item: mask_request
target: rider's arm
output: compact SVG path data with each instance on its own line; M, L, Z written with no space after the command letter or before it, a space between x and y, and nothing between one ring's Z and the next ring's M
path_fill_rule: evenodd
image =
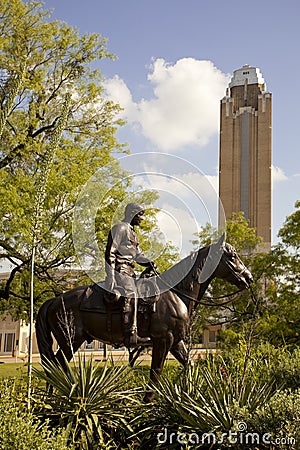
M112 290L113 290L115 283L115 271L118 249L123 237L123 231L121 226L115 225L109 233L107 244L105 252L105 260L106 282L107 286Z
M121 245L127 241L127 225L121 222L113 226L109 234L105 254L105 260L114 270L116 265L117 255L121 253Z
M109 233L107 244L105 252L105 260L107 264L108 265L113 269L115 269L116 256L118 248L118 244L116 241L116 236L113 237L114 232L113 234L112 229Z
M156 266L155 262L146 257L142 252L142 251L139 245L137 247L137 251L135 260L138 264L142 266L151 267L155 268Z

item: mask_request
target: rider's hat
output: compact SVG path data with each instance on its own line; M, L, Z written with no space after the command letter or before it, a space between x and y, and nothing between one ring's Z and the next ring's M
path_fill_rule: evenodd
M131 221L138 213L143 213L145 212L145 208L142 205L135 202L134 202L127 204L127 205L125 209L125 217Z

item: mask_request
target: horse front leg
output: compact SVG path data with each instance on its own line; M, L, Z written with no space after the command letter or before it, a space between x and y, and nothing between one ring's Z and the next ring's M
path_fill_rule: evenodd
M131 367L133 367L135 362L140 355L143 351L144 349L145 351L146 346L141 346L136 348L135 348L132 350L129 349L129 363Z
M152 358L150 374L150 379L152 383L156 384L162 372L165 361L168 353L173 344L174 340L173 334L170 332L168 332L167 336L163 338L152 339L153 343L152 354ZM152 389L147 389L144 399L145 403L151 403L154 399L155 394Z

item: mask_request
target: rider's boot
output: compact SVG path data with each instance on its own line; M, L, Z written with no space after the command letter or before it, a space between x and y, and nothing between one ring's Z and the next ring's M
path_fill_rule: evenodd
M135 308L134 299L129 298L125 298L124 307L124 335L125 333L124 343L127 348L134 346L144 345L150 342L152 340L148 337L144 338L138 336L136 324L133 323L134 312L132 308Z

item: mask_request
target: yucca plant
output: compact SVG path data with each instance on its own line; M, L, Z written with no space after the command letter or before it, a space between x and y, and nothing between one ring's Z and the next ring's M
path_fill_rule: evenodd
M157 393L157 401L144 423L144 429L139 431L144 437L145 442L152 442L152 448L159 448L157 436L164 429L170 437L172 433L198 433L199 437L205 433L213 433L218 436L231 430L236 431L236 426L241 418L241 414L251 415L257 408L262 406L271 396L273 391L272 385L260 382L252 376L250 370L246 377L242 377L238 371L233 372L220 357L215 360L211 359L205 362L201 362L180 373L176 380L171 380L163 376L154 388ZM172 444L168 443L168 447L172 449ZM178 442L173 444L178 447Z
M103 365L95 363L92 358L87 359L83 356L79 356L76 366L65 361L65 369L60 365L50 361L44 363L44 370L34 370L35 375L49 385L54 390L51 394L47 391L36 392L34 397L36 404L35 411L49 420L50 424L66 428L70 443L75 444L81 449L112 448L116 447L113 441L117 434L119 440L125 439L129 431L132 435L132 430L129 424L129 409L139 402L134 397L134 392L126 390L129 370L125 365L117 367L112 364L107 363Z

